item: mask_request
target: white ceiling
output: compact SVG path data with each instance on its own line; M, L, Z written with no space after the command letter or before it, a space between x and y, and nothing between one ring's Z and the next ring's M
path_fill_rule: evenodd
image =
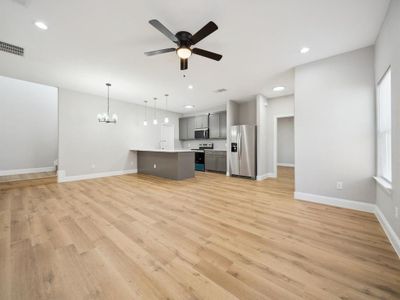
M163 97L166 92L171 94L169 110L184 112L183 104L195 104L197 109L202 110L223 104L228 99L242 99L261 92L270 97L293 92L293 66L374 44L390 0L196 0L148 0L144 1L120 0L0 0L0 40L24 47L26 54L24 58L0 52L0 75L7 76L103 96L107 93L104 83L108 81L112 83L111 98L140 103L153 97ZM142 52L175 46L167 38L148 24L148 20L157 18L173 32L184 30L194 33L212 19L220 29L195 46L225 55L218 63L193 54L189 61L189 69L186 73L179 70L179 61L175 52L147 58ZM36 20L43 20L50 28L46 31L41 31L32 24ZM278 94L270 91L275 84L289 87L286 91ZM310 47L311 51L305 55L299 54L299 49L304 46ZM217 94L212 91L225 87L228 92ZM193 83L193 91L186 87Z

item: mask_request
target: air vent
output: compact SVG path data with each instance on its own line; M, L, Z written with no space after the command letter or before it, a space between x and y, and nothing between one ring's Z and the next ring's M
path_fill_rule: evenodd
M218 89L213 92L217 93L222 93L227 91L227 89L223 88L219 89Z
M23 48L10 44L0 41L0 51L3 51L12 54L22 56L24 56L24 48Z

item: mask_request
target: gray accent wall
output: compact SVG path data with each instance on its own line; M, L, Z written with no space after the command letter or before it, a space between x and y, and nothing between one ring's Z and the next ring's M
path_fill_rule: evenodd
M375 186L373 178L375 174L375 102L374 47L369 47L300 66L295 69L295 179L295 191L317 195L371 203L375 202ZM338 181L343 181L343 190L335 189Z
M161 132L160 125L154 126L151 121L153 114L149 113L148 126L143 126L144 116L144 106L112 99L110 103L111 112L118 114L119 120L117 124L105 124L97 122L97 114L106 111L106 98L63 89L59 89L59 169L64 176L74 176L123 171L137 170L137 157L135 152L129 150L133 148L160 148ZM169 116L170 123L174 125L176 148L180 148L178 119L180 114L169 112L159 111L159 124L165 115Z
M54 161L57 160L58 150L58 111L57 88L15 79L0 76L0 139L1 143L0 152L0 171L4 176L8 173L23 169L50 168L54 167Z
M400 118L399 120L400 112L400 37L399 33L400 25L400 1L395 0L390 3L387 15L376 42L375 61L375 82L377 83L389 66L391 66L392 88L392 178L392 194L386 192L382 187L378 185L377 190L377 204L396 234L400 239L400 217L395 218L395 206L400 210Z

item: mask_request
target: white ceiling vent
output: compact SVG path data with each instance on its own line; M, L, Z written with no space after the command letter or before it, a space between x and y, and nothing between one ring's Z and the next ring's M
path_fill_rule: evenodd
M3 51L12 54L18 55L20 56L24 56L24 48L20 47L10 44L0 41L0 51Z

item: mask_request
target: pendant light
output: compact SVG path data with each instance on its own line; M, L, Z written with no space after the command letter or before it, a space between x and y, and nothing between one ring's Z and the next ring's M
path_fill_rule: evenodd
M165 105L165 110L167 114L168 104L168 96L170 95L166 94L165 93L166 100ZM165 116L164 121L165 124L168 124L169 123L169 119L168 116Z
M112 83L106 83L107 89L107 112L102 114L98 114L97 117L98 121L102 123L111 123L116 124L118 120L118 118L116 114L114 113L110 118L110 104L109 91L111 84Z
M149 125L148 124L147 117L147 105L148 101L146 100L144 101L145 105L145 118L143 124L145 126Z
M153 98L154 102L154 114L153 125L157 125L158 124L157 115L157 103L156 105L157 101L157 98Z

